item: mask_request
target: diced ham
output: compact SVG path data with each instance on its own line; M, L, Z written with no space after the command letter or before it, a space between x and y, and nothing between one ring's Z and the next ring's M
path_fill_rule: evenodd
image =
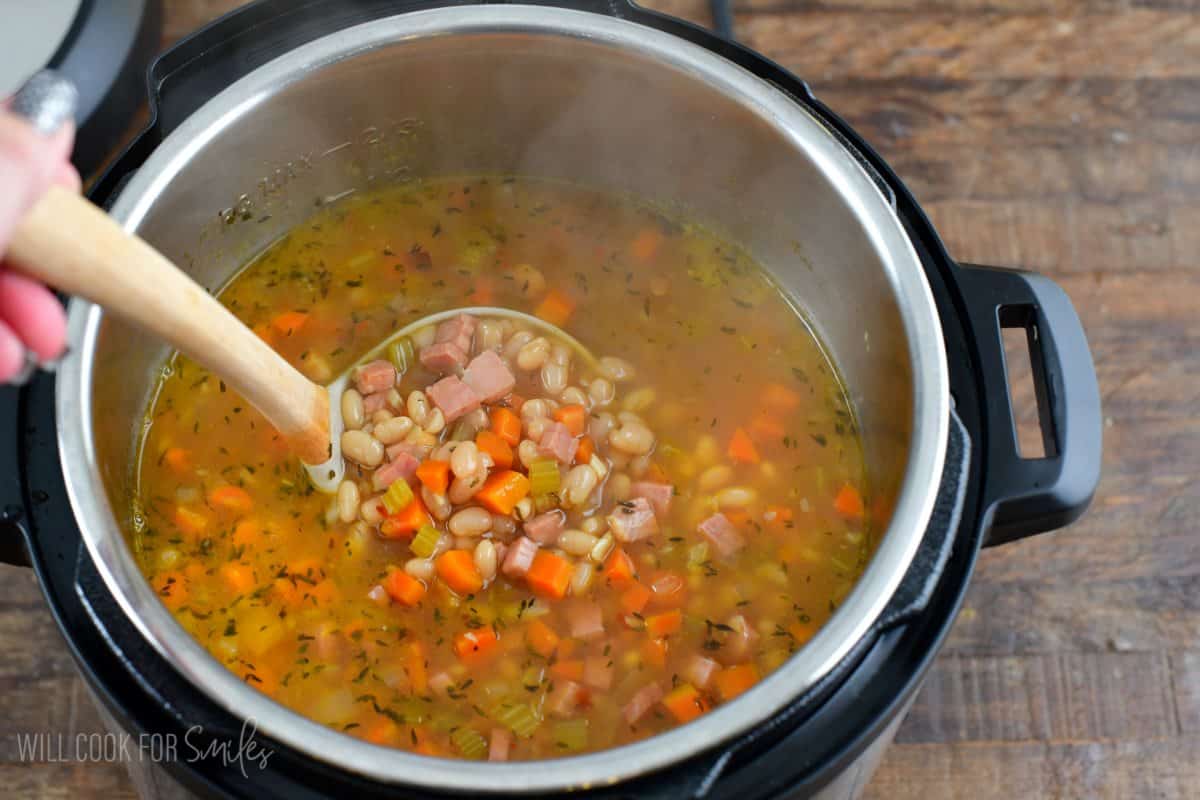
M436 342L421 349L420 356L421 364L430 371L441 373L451 372L455 367L460 367L466 364L468 354L455 343L449 342Z
M436 673L428 678L428 683L429 689L436 694L444 693L448 689L454 684L454 680L450 674L444 670Z
M626 721L629 725L634 725L652 708L661 700L664 695L662 688L656 683L651 683L636 692L628 703L623 707L623 714Z
M385 392L394 385L396 377L396 370L391 362L384 360L375 360L358 368L355 372L354 378L356 389L364 396L378 392Z
M340 631L330 628L322 628L315 637L315 648L317 653L324 662L340 664L345 662L349 655L349 644L344 636Z
M578 442L564 424L560 422L552 422L545 430L538 444L538 451L540 455L552 457L564 464L571 464L578 448Z
M515 377L507 365L495 351L487 350L470 361L463 376L463 381L485 402L489 403L497 401L512 392L516 382Z
M413 442L401 441L388 446L385 451L388 459L393 460L397 459L401 454L407 454L413 457L419 461L428 453L427 448L419 444Z
M506 728L497 727L492 729L490 736L488 755L488 761L497 762L508 760L508 755L512 742L512 732Z
M394 459L376 470L372 477L374 486L377 491L386 490L395 480L402 479L408 481L414 476L419 463L418 459L407 452L399 452Z
M533 540L522 536L510 545L503 561L502 572L507 576L513 578L523 577L528 571L539 548Z
M608 690L612 682L614 671L612 657L603 655L596 655L585 658L583 682L593 689Z
M525 535L539 544L544 545L553 545L565 527L566 517L564 512L559 509L554 509L538 515L524 522L523 527Z
M660 571L652 576L650 587L652 594L649 603L652 608L668 608L682 605L682 600L686 595L686 585L683 579L679 574L667 571Z
M364 413L368 415L374 414L377 411L383 409L387 406L387 390L367 395L363 397L363 405Z
M713 545L721 556L726 558L734 554L745 545L745 541L731 521L721 513L717 513L701 522L698 527L699 532Z
M639 541L657 533L659 529L654 511L647 499L642 496L620 503L607 518L610 529L618 540L625 542Z
M668 513L674 493L674 485L647 481L640 481L632 484L631 489L631 496L645 498L649 502L657 516L664 516Z
M582 640L585 640L599 636L604 634L603 616L600 607L594 603L577 603L569 608L567 615L572 637Z
M451 319L441 322L435 332L435 343L452 343L466 355L470 352L474 332L478 321L472 316L465 314L461 314Z
M586 697L586 693L582 686L574 681L565 680L555 682L551 691L547 694L545 702L547 711L551 714L562 717L571 716Z
M480 407L480 399L471 388L456 376L450 375L440 380L428 388L426 392L434 403L442 412L448 424Z
M698 689L705 689L720 666L716 661L699 655L694 655L688 662L682 673L684 678L693 684Z

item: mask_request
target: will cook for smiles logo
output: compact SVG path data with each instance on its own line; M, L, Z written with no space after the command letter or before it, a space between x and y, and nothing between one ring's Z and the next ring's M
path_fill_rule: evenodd
M248 778L251 772L266 769L275 751L256 741L256 724L247 719L236 739L205 735L203 727L196 724L182 734L168 733L82 733L74 734L52 733L15 733L18 759L23 762L45 763L56 762L152 762L157 763L219 761L226 767L239 769L242 775Z

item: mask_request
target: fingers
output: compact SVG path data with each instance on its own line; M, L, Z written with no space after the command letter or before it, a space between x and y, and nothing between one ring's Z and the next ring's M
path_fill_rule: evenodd
M74 135L73 126L67 124L49 138L41 136L21 118L6 112L0 112L0 185L5 188L0 194L0 253L6 248L13 229L19 220L61 173L70 151Z
M58 358L62 353L65 343L65 311L54 295L41 284L25 276L0 267L0 322L43 362Z
M0 383L6 383L15 377L21 370L24 364L24 348L17 336L4 322L0 320Z

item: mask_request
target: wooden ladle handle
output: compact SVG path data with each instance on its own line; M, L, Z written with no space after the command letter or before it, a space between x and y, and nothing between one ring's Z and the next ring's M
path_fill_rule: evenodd
M269 420L303 461L315 464L327 460L330 450L328 391L302 375L210 295L146 242L128 233L99 208L70 191L53 186L16 228L5 257L22 272L62 291L85 298L158 336L221 377Z

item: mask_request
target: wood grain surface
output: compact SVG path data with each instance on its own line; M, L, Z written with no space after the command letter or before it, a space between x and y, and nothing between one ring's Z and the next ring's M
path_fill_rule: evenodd
M963 613L866 795L873 800L1008 800L1015 798L1200 798L1200 77L1200 0L740 0L734 4L737 37L805 78L889 160L929 212L954 256L964 261L1038 269L1059 281L1073 299L1088 333L1103 395L1105 446L1102 483L1090 514L1070 528L984 553ZM29 572L0 567L0 783L12 797L131 798L132 788L119 764L22 763L14 731L85 732L102 730ZM235 0L166 0L166 43L238 4ZM707 4L699 0L654 0L653 7L708 25Z

